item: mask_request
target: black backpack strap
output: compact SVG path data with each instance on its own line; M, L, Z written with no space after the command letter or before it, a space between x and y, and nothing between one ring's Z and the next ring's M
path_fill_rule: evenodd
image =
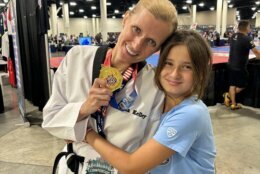
M102 65L106 56L106 54L109 48L108 46L100 46L97 50L95 56L93 64L92 80L92 85L94 82L95 78L99 77L101 67L101 63Z
M138 65L138 71L137 69L138 73L147 63L146 61L141 61L143 62L139 62Z
M78 155L73 152L73 145L72 143L68 143L67 146L67 152L60 152L56 157L54 163L52 174L55 174L56 172L57 167L60 160L64 155L66 157L67 165L70 170L76 174L78 174L79 164L84 162L84 157Z

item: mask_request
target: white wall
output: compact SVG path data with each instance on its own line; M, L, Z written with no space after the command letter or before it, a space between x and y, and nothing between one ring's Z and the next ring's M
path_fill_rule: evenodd
M88 34L93 35L92 26L92 19L90 18L86 19L80 18L70 18L69 22L70 24L70 33L67 34L73 34L77 36L78 36L80 32L81 34L82 32L85 37ZM108 18L107 21L108 22L107 27L107 32L120 32L122 28L122 19L114 19ZM64 33L64 22L62 18L58 18L58 26L57 24L58 29L58 33ZM48 32L49 36L51 33L50 29ZM102 28L99 28L98 31L102 31ZM101 26L100 21L99 19L99 25L97 26ZM51 26L51 23L50 24Z
M179 14L178 17L178 25L191 25L192 23L192 16L189 14Z
M88 34L92 34L92 23L91 19L75 18L69 20L70 29L70 33L66 33L69 34L73 34L77 36L80 34L78 33L83 33L84 37L85 36ZM58 21L58 33L65 33L64 28L64 20L61 18L59 18Z
M115 19L109 18L107 21L108 25L107 23L107 31L110 32L120 32L122 29L122 19Z
M93 20L89 19L76 18L72 20L70 18L70 34L71 34L79 35L79 33L83 33L84 37L85 36L88 34L92 34L92 21Z
M70 33L68 34L73 34L77 36L81 33L85 36L88 34L93 35L92 26L92 19L90 18L86 19L80 18L70 18L69 23L70 21ZM198 25L216 25L216 11L208 11L204 12L197 12L197 20ZM120 32L122 29L122 19L116 19L108 18L107 21L108 22L107 27L107 32ZM192 21L192 18L190 14L179 14L178 17L179 25L191 25ZM232 8L233 9L228 9L227 18L227 26L230 25L234 25L236 22L235 15L236 17L236 9ZM64 23L62 18L58 18L58 33L64 33ZM99 25L97 26L101 26L100 21L99 19ZM103 30L99 28L98 31L99 31ZM49 31L48 34L51 34L51 31Z
M216 11L206 11L204 12L197 12L196 19L197 24L200 25L216 25ZM191 25L192 21L192 18L190 14L179 14L178 17L179 25ZM236 9L234 8L230 9L228 9L227 16L227 25L234 25L236 22L236 17L235 19L236 13Z

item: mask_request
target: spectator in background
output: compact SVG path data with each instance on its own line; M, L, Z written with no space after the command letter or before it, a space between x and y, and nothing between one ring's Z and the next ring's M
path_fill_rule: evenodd
M110 33L108 36L108 38L107 42L109 46L109 47L114 48L116 43L116 37L114 33Z
M229 59L228 63L229 69L229 92L225 92L223 95L224 99L224 104L228 107L229 107L233 110L241 108L241 106L237 104L236 98L236 94L240 93L247 86L248 82L248 77L247 66L249 57L249 53L251 49L252 50L256 57L260 59L260 51L256 49L256 47L252 38L247 35L249 34L251 30L249 21L244 20L246 21L240 21L238 25L238 32L232 35L230 45Z
M213 34L214 42L214 46L220 46L220 34L215 30Z
M103 40L102 35L103 34L100 33L96 34L95 39L96 45L102 45Z

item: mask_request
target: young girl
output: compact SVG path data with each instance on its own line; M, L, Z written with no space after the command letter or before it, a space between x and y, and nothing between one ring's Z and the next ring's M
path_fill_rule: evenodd
M161 118L161 122L159 127L153 138L148 141L135 151L130 154L116 147L108 142L93 131L88 131L86 137L86 141L106 160L123 174L135 174L144 173L150 170L151 174L173 174L177 173L186 174L210 174L214 173L214 161L216 153L210 116L207 108L201 100L208 80L212 63L210 48L204 39L195 31L190 31L180 30L173 34L162 47L160 58L156 72L155 79L157 85L165 92L165 96L164 112Z

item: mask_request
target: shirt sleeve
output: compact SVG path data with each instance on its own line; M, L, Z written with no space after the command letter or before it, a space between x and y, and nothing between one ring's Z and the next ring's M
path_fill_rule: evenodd
M250 37L248 37L249 47L249 49L254 49L252 48L256 47L254 43L254 40Z
M70 55L70 50L67 55L64 59L56 72L54 77L52 90L52 94L50 98L45 106L43 110L43 120L42 127L50 133L55 136L59 138L64 139L76 141L83 141L85 135L85 131L81 131L87 129L88 118L81 121L77 122L79 111L84 101L78 102L73 103L68 101L66 93L66 83L69 83L67 79L67 59Z
M195 106L187 106L180 109L174 111L166 115L164 119L162 121L159 128L153 138L158 142L163 145L173 150L178 153L182 156L185 157L190 148L201 132L202 125L201 114L206 111L204 111L199 108Z

